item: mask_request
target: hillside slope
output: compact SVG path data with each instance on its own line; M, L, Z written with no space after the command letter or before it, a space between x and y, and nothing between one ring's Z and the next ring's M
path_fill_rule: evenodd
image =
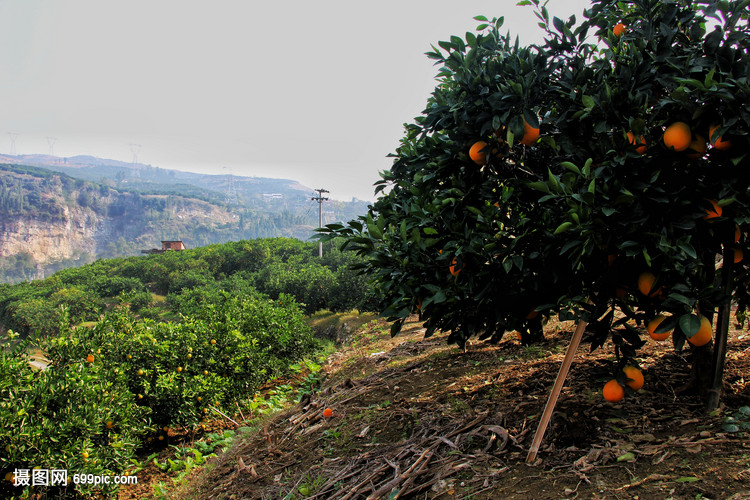
M371 325L356 335L353 345L328 358L327 378L318 392L265 424L261 431L243 440L176 493L172 498L315 498L319 499L410 498L539 498L750 498L750 465L747 432L727 433L722 427L723 419L750 402L750 385L746 377L750 363L750 336L740 330L731 332L722 412L707 417L697 399L675 394L688 377L688 353L677 353L666 343L649 342L640 361L646 378L645 388L616 405L603 401L600 388L611 376L612 351L580 348L536 464L525 464L526 454L563 355L559 346L571 336L572 324L550 324L546 330L548 340L540 346L524 347L513 337L496 345L473 343L465 353L445 344L445 338L424 339L422 326L412 320L398 336L391 340L387 324ZM334 410L331 419L322 418L325 407ZM129 498L125 489L120 498Z

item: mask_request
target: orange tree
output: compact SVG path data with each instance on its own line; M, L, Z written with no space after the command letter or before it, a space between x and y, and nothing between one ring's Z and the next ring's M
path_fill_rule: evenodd
M520 330L526 343L540 337L543 315L590 321L588 338L596 348L611 337L622 365L631 362L646 335L637 326L664 312L658 333L674 330L673 340L678 350L701 329L701 316L712 317L715 306L727 303L732 292L743 311L749 302L743 269L728 286L718 286L716 258L724 246L740 248L747 242L740 229L750 221L750 160L747 156L750 115L748 1L594 1L581 22L551 18L538 0L520 2L534 5L545 43L526 47L499 33L504 19L479 18L478 32L444 41L427 54L440 66L437 85L422 115L407 126L392 167L375 186L378 198L365 217L320 229L323 239L339 236L368 259L361 267L379 287L384 314L394 321L392 333L397 333L407 315L418 310L430 335L436 331L450 332L449 341L463 345L471 336L498 341L506 331Z

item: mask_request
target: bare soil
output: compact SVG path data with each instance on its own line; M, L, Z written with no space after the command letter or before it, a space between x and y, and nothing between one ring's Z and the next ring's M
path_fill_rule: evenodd
M363 499L367 498L504 499L612 498L617 499L750 499L750 440L747 432L727 433L721 428L724 418L750 403L750 335L745 331L731 330L721 411L708 416L697 397L678 393L690 378L689 352L675 352L670 342L650 342L639 351L646 385L637 393L629 392L621 403L607 403L600 390L612 376L615 355L611 344L591 353L585 344L579 349L536 462L526 464L528 450L575 325L548 323L543 344L524 346L511 334L499 344L474 343L464 351L446 344L443 336L424 339L424 331L416 320L407 324L401 334L391 339L387 323L369 324L354 337L354 343L331 356L319 391L296 406L274 417L257 433L241 441L175 491L174 497L205 499ZM333 417L323 418L325 408L333 409ZM120 498L128 498L128 489L122 490Z

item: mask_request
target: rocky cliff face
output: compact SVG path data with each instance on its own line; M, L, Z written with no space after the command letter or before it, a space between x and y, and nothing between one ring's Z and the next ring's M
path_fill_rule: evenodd
M100 257L139 255L141 250L160 246L160 241L182 239L189 247L207 243L206 239L217 229L231 232L232 226L238 223L239 217L225 208L205 201L173 195L151 195L117 190L110 187L77 180L56 173L32 171L28 173L0 169L0 282L36 278L62 267L88 262Z
M18 216L5 221L1 226L0 239L0 257L8 257L25 253L30 254L37 264L43 264L72 258L76 255L84 253L95 255L97 246L95 238L98 226L102 226L102 219L90 211L75 208L63 207L63 217L58 220L41 220L29 215Z

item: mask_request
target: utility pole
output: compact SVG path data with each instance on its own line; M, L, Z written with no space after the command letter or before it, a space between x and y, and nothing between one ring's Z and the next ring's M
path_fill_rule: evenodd
M317 201L319 205L319 226L317 227L322 227L322 205L323 201L327 201L330 199L327 197L323 197L323 193L329 193L329 191L321 188L314 191L318 192L318 196L314 196L312 199L313 201ZM322 246L322 242L319 242L319 257L322 258L323 254Z

